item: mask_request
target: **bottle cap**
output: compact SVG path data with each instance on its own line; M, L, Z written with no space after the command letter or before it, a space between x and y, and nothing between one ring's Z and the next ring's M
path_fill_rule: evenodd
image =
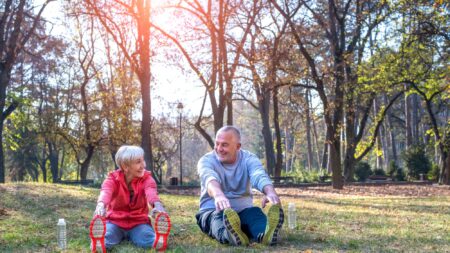
M295 208L295 203L291 202L288 204L289 209L290 208Z
M65 222L64 218L59 218L58 223L59 224L64 224Z

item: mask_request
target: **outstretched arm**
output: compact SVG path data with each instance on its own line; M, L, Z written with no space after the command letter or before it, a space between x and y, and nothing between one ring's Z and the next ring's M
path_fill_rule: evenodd
M223 210L227 208L231 208L230 202L223 192L219 183L217 180L212 180L207 184L208 193L215 201L215 206L217 211L219 211Z
M106 214L106 208L109 204L113 195L115 188L115 184L113 180L111 175L107 175L109 176L106 178L102 184L101 190L97 201L97 205L95 211L94 210L94 215L99 215L104 217Z

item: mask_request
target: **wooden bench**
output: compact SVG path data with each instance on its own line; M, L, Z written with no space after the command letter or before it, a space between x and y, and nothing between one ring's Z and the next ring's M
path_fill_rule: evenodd
M294 181L294 177L288 176L284 177L271 177L272 181L276 184L287 183L293 183Z
M388 176L376 175L372 175L368 177L368 180L377 181L387 181L392 179Z

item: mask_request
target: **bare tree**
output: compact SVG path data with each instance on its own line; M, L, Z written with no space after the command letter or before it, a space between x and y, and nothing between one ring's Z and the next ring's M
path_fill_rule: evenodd
M85 0L86 6L86 10L91 10L93 15L96 17L120 48L121 53L125 56L133 71L137 76L139 80L142 99L141 143L142 148L144 149L147 168L155 174L153 163L153 155L151 138L152 126L150 89L151 75L150 63L151 55L150 41L151 37L151 19L150 15L151 11L151 0L121 1L106 2L95 0ZM130 42L134 47L134 51L128 48ZM156 181L159 182L156 177Z
M346 1L342 2L331 0L318 2L314 5L307 1L283 1L282 5L277 1L271 0L271 2L287 21L291 29L300 54L305 58L308 65L310 74L315 84L314 88L318 93L324 108L324 117L327 128L327 141L329 148L330 165L333 173L333 187L339 189L343 188L340 133L343 122L343 113L345 102L345 88L356 81L351 78L355 67L353 58L358 49L364 48L364 43L357 44L363 40L383 19L382 11L387 5L382 3L370 5L364 5L360 2ZM303 5L313 18L311 22L315 23L320 31L330 51L329 57L331 73L323 73L319 67L317 61L312 54L309 43L314 44L305 39L304 31L298 22L302 20L292 18ZM378 9L379 17L370 24L365 13L372 13ZM327 89L327 83L324 79L324 75L329 75L332 82ZM364 27L367 32L363 35ZM332 90L331 95L328 93Z
M188 30L192 30L194 34L187 34L185 39L176 31L167 31L154 22L153 27L176 45L186 60L190 68L197 76L205 89L204 101L195 125L195 127L213 148L214 144L213 139L202 125L202 121L206 118L203 114L205 103L208 97L212 109L214 132L222 127L226 117L226 124L233 125L233 109L232 105L233 85L237 69L240 63L241 54L248 35L261 6L259 1L254 0L250 2L240 1L209 0L204 2L196 0L184 0L170 7L187 15L189 21L183 24L189 24ZM233 28L241 30L242 34L237 33ZM205 60L205 54L210 59ZM244 14L244 18L238 16Z

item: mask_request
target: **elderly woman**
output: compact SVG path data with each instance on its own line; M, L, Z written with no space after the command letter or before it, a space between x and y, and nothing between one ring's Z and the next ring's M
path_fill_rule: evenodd
M106 231L104 243L107 249L119 244L122 240L127 239L138 247L164 249L167 244L168 228L170 231L170 221L168 219L163 222L169 223L164 225L165 231L160 231L152 227L149 217L149 207L152 207L151 215L158 213L165 213L163 206L157 194L157 186L149 171L145 170L146 164L144 160L144 152L142 148L137 146L121 146L116 154L115 159L118 169L110 173L103 183L101 189L98 199L96 209L94 214L102 216L106 218ZM158 223L157 219L154 223Z

